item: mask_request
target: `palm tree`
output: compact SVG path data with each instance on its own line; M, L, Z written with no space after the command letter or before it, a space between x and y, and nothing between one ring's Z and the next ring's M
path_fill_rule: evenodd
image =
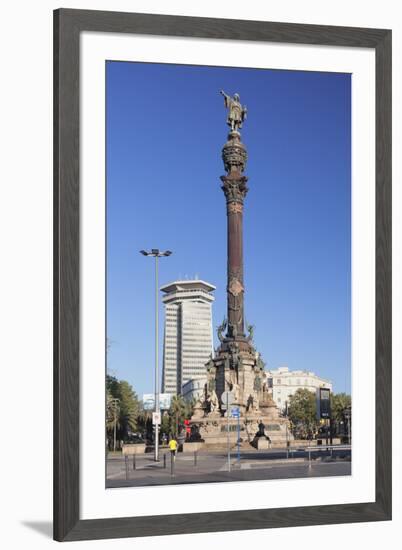
M130 384L124 380L119 380L119 387L118 396L120 403L120 422L122 426L124 439L130 431L135 431L137 428L137 420L140 407L137 395Z
M169 412L171 419L174 419L174 423L171 423L172 431L176 438L178 434L179 421L180 423L185 419L186 413L186 409L187 407L186 402L181 395L176 395L172 397L171 404Z
M106 375L106 429L109 435L113 434L113 438L117 437L120 440L127 440L131 432L137 430L137 423L140 407L138 398L136 393L128 382L124 380L120 380L110 375Z
M185 417L189 420L192 416L194 412L194 408L197 400L194 397L190 399L192 400L185 400Z
M140 407L138 416L137 421L138 419L138 427L143 436L147 439L152 437L152 415L153 411L144 409L142 401L140 403Z
M113 450L116 450L116 440L117 430L120 430L121 426L120 418L120 414L119 399L114 397L110 391L111 390L107 390L106 401L106 432L109 441L113 440Z
M337 394L331 394L331 406L332 418L338 422L345 422L345 410L351 406L351 396L345 393L341 393Z

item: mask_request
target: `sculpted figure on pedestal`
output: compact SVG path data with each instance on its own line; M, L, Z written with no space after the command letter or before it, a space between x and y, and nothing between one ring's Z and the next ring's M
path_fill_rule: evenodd
M225 330L227 325L227 321L226 318L224 318L222 324L217 327L217 331L218 339L222 342L224 341L224 337L223 334Z
M210 405L210 412L212 413L217 411L219 407L219 401L216 393L215 390L213 390L210 395L208 401Z
M247 110L246 106L242 106L240 102L240 96L236 92L232 98L222 90L220 92L224 99L225 106L228 110L227 123L231 130L236 131L242 127L242 124L247 117Z

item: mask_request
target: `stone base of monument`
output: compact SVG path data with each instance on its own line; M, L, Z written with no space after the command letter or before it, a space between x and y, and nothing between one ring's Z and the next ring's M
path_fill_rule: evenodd
M203 442L184 442L183 445L183 453L187 453L196 452L201 450L205 447L205 443Z
M261 437L255 437L252 443L251 442L252 446L259 450L264 449L270 449L272 445L270 440L263 436Z
M146 448L145 444L124 444L122 447L122 454L123 456L128 455L141 454L145 453L145 448Z
M287 428L287 420L282 418L274 419L254 414L240 418L239 422L241 445L243 447L255 446L255 448L263 448L252 444L257 439L264 439L268 444L268 440L264 437L256 438L255 436L259 429L259 425L262 421L265 427L265 433L271 441L271 447L286 447L287 441L294 440ZM201 437L204 441L204 447L210 448L214 447L219 448L226 448L228 439L228 430L230 444L234 446L237 444L238 436L238 423L237 419L233 418L228 419L222 416L216 417L208 416L197 419L192 419L191 424L196 426Z

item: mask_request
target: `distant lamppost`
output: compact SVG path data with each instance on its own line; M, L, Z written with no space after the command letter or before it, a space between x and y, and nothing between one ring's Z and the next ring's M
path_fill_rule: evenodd
M158 323L159 296L158 267L158 258L170 256L172 252L168 250L163 252L158 249L152 249L149 251L142 250L139 252L145 256L155 257L155 410L156 416L160 414L159 391L159 361L158 352L159 346ZM154 460L159 461L159 419L156 417L155 428L155 443Z
M344 416L346 421L347 429L348 444L350 445L351 443L351 408L349 405L344 411Z
M117 398L112 398L111 397L110 402L112 404L113 410L113 420L114 424L113 433L113 449L115 453L116 451L116 441L117 421L117 412L119 405L118 405L120 400Z

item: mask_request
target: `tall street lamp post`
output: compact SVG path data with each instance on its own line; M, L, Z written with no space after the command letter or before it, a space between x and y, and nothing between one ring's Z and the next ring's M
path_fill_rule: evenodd
M152 249L149 251L142 250L139 252L145 256L155 257L155 414L156 418L155 427L155 435L154 458L155 461L159 461L159 418L160 414L159 391L159 356L158 352L159 348L159 341L158 326L159 322L158 318L159 306L159 284L158 279L159 275L158 270L158 262L159 258L169 256L173 253L169 250L165 251L161 251L158 249Z
M116 451L116 441L117 421L117 414L119 403L120 400L117 398L113 398L109 401L112 403L113 411L113 419L114 423L113 434L113 449L115 453Z

